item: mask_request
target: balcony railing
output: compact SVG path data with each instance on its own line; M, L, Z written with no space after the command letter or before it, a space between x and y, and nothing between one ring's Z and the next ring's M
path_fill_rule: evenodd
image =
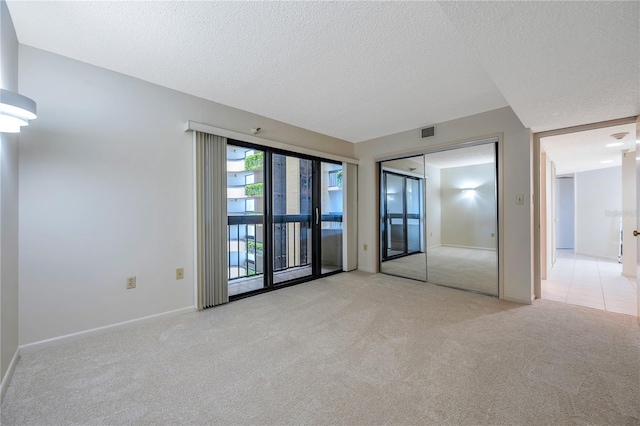
M238 279L258 276L264 274L264 215L230 215L228 219L228 239L227 243L229 253L228 264L230 281ZM274 215L272 232L273 238L273 272L280 272L292 268L311 266L312 260L312 215ZM323 228L341 227L342 214L329 214L321 216Z
M261 240L263 233L263 215L243 215L241 216L229 216L228 219L227 243L228 247L228 275L230 281L237 279L260 275L264 272L262 259L263 253Z

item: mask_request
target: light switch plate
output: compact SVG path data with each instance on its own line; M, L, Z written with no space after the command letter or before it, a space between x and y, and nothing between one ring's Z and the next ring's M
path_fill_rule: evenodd
M132 276L127 278L127 289L131 289L136 288L136 276Z

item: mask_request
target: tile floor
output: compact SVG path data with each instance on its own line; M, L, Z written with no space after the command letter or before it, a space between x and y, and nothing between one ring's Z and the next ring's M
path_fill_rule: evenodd
M557 260L547 279L542 281L542 298L556 301L614 312L632 315L637 315L637 281L621 275L621 265L615 261L582 255L577 255L569 250L558 250Z

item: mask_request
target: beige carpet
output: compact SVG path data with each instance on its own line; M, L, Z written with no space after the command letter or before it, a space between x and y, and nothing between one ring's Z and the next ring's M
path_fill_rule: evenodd
M470 249L455 247L440 246L428 249L426 259L423 253L408 256L382 263L382 272L395 275L442 285L485 293L494 295L498 295L497 261L497 252L492 250Z
M193 313L22 356L2 406L2 425L111 424L221 424L346 424L353 425L394 424L541 424L639 425L640 421L640 328L635 317L542 300L531 306L520 306L493 298L399 278L358 272L340 275L234 302L202 313Z

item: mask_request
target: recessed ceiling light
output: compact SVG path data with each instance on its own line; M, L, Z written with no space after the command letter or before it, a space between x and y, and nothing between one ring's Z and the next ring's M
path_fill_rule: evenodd
M613 143L610 143L605 146L607 147L612 147L624 145L624 143L622 142L617 142Z
M602 164L613 163L613 160L605 160L603 161L599 162Z

